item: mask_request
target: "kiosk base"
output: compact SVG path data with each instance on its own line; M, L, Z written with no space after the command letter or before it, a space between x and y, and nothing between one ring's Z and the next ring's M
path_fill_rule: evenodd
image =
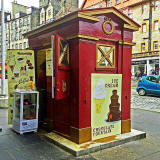
M132 129L131 132L109 137L93 141L92 141L85 143L81 144L77 144L57 134L53 132L45 134L44 133L44 137L49 141L52 142L57 145L59 146L65 150L69 152L75 156L80 156L95 152L108 148L109 148L124 144L128 142L135 141L141 139L146 138L146 134L147 133Z

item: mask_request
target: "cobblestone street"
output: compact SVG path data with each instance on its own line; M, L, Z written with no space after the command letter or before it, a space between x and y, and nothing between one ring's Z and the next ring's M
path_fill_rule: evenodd
M135 108L142 109L150 111L153 111L160 112L160 96L155 96L149 95L143 96L139 96L137 92L136 93L136 88L132 88L131 91L131 108L137 109Z

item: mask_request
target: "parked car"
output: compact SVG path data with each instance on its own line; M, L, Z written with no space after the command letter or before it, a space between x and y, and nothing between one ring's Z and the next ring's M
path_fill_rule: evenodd
M147 94L160 95L160 75L146 75L148 76L143 76L141 80L138 81L138 85L136 89L136 90L140 96L143 96Z

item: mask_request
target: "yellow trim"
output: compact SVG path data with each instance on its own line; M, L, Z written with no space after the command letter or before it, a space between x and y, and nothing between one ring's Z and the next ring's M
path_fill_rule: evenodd
M133 42L122 41L119 41L119 44L129 45L134 46L137 44Z
M121 41L117 41L110 39L101 38L93 36L84 35L80 34L76 34L78 35L72 35L74 36L67 37L67 40L75 39L76 38L80 38L93 40L98 41L99 40L110 41L115 42L119 42L119 44L130 45L130 46L134 46L137 44L133 42Z
M96 67L99 68L106 68L104 69L111 68L115 68L115 53L116 49L115 51L115 45L102 44L98 43L97 45L96 43ZM98 50L99 46L112 47L113 47L113 53L114 51L113 56L113 65L109 67L110 66L99 66L97 61L98 59L98 52L99 48ZM104 58L105 58L105 57L104 56Z
M141 33L147 33L148 31L148 27L146 22L143 22L141 26ZM143 27L144 23L146 26L146 32L143 32Z
M108 35L112 34L114 30L113 24L112 24L111 20L106 17L105 16L104 21L102 25L102 29L105 34ZM106 24L109 24L111 28L112 29L108 32L107 33L105 26L106 28Z
M88 39L98 41L100 39L97 37L91 36L79 34L73 36L67 37L67 40L78 38Z
M99 22L100 20L100 19L94 16L92 16L77 12L79 13L72 15L68 17L64 17L56 22L55 22L50 25L44 27L42 26L43 28L38 29L38 28L34 31L33 29L33 33L31 30L31 33L24 34L25 38L26 36L29 37L31 36L39 33L50 29L57 26L65 23L74 19L78 18L82 18L94 21L95 22Z
M152 25L153 31L159 31L159 20L157 19L155 19ZM155 30L155 22L158 22L158 30Z
M134 31L138 31L139 29L139 27L132 26L128 24L124 24L124 28L134 30Z
M85 11L84 9L84 13L86 13L86 14L91 16L92 15L104 14L108 13L112 13L116 15L124 21L130 25L136 28L138 28L138 26L130 20L118 12L112 8L109 8L105 9L97 10L89 11Z

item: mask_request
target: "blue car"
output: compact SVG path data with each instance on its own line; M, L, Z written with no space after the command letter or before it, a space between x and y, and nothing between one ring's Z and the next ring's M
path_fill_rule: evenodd
M143 76L141 80L138 81L138 85L136 89L136 90L140 96L143 96L147 94L158 95L160 95L160 75L146 75L148 76Z

